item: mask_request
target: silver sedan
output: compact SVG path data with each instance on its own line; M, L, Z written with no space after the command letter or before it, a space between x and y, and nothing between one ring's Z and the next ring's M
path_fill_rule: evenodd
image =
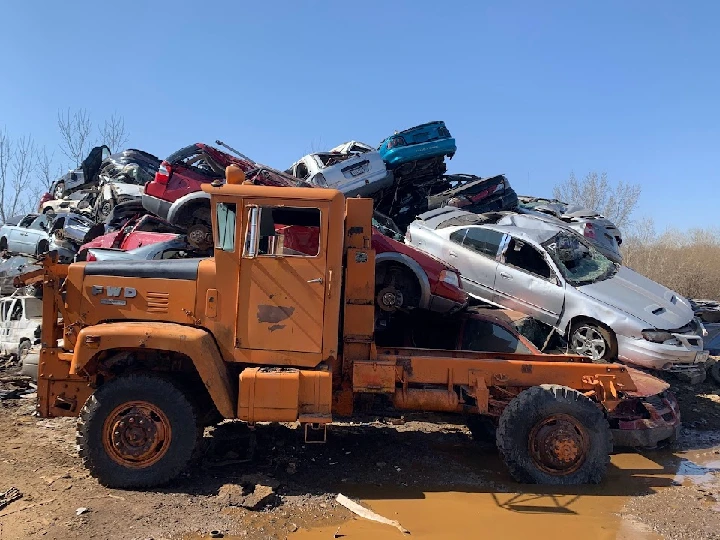
M702 328L687 300L676 293L608 259L572 229L527 215L514 214L504 215L491 224L486 217L446 207L421 214L409 227L404 242L438 257L460 270L464 289L472 296L485 302L525 313L557 329L578 353L600 361L616 359L655 369L698 371L703 368L708 353L703 350Z

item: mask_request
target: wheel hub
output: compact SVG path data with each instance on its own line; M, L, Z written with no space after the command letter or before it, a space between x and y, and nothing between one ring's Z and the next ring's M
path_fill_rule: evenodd
M588 448L587 438L583 426L574 418L568 415L558 414L544 419L533 428L529 440L529 448L531 457L542 471L555 475L565 475L576 471L584 463Z
M134 467L146 467L158 461L166 452L169 446L171 433L169 421L163 412L151 403L143 402L130 402L122 405L115 409L107 418L104 429L105 433L104 442L106 450L112 459L125 466Z
M189 228L187 237L190 244L199 249L209 249L212 245L212 234L209 228L203 225L196 225Z
M573 349L579 354L589 357L594 360L598 360L604 357L606 350L606 344L604 338L595 328L588 326L580 326L574 333L571 340Z
M404 299L402 292L391 286L380 290L377 296L377 302L380 308L385 311L394 311L402 307Z

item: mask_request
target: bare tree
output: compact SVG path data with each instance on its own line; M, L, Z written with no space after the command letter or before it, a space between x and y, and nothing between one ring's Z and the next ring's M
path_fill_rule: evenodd
M92 122L86 110L82 108L71 115L70 109L68 109L66 114L58 113L58 125L62 140L60 146L62 152L71 160L75 167L79 166L82 161L89 152L91 143L90 138L92 131Z
M29 136L25 136L14 142L4 129L0 133L0 218L4 222L13 215L29 211L37 194L37 189L33 186L32 177L36 167L36 154L37 150L34 140Z
M119 152L122 148L129 140L129 136L125 129L124 119L114 113L109 120L106 120L100 131L100 143L108 146L112 152Z
M569 203L576 204L598 211L613 222L619 228L629 224L631 216L637 205L641 192L641 186L637 184L629 184L622 181L612 186L608 180L606 173L599 174L591 171L583 180L578 180L573 172L569 178L554 187L553 192L554 197Z
M36 152L36 176L38 179L40 188L49 191L53 182L62 175L62 169L59 167L54 167L54 160L55 152L48 154L47 147L43 147Z

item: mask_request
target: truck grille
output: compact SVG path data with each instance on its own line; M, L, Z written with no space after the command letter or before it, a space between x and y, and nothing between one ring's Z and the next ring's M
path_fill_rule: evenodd
M147 311L150 313L167 313L169 304L169 293L165 293L147 292Z

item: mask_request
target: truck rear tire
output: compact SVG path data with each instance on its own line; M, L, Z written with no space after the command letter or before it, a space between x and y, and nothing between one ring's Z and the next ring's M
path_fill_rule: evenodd
M593 401L576 390L558 385L541 385L525 390L513 399L500 416L496 440L498 451L512 475L518 482L557 485L572 485L601 482L605 474L613 447L610 427L602 412Z
M143 374L135 374L114 379L103 385L90 396L81 411L78 419L76 439L80 455L89 472L104 486L115 488L133 488L152 487L164 484L176 477L186 466L192 457L201 433L195 409L190 399L171 381L163 377Z

